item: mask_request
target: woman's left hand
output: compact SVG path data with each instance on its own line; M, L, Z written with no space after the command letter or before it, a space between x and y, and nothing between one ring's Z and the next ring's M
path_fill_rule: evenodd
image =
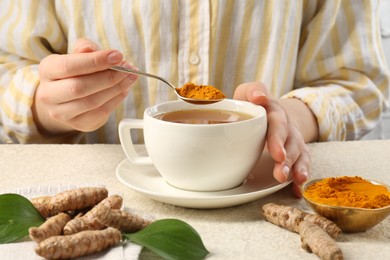
M268 151L275 163L273 172L274 178L280 182L284 182L292 178L294 194L299 198L301 195L299 185L306 181L310 172L311 160L309 150L305 142L317 141L318 135L318 127L314 116L309 108L301 101L297 99L278 99L272 98L266 86L259 82L252 82L239 85L234 94L234 99L243 100L262 106L267 110L268 127L266 147Z

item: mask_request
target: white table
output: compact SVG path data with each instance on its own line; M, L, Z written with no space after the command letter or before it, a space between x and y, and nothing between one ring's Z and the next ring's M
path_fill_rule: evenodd
M98 184L104 184L110 192L123 194L125 200L125 204L143 214L153 215L156 219L167 218L177 218L185 221L194 227L200 234L206 247L211 253L208 259L318 259L315 255L308 253L301 248L299 235L278 227L265 221L260 212L261 206L265 203L272 202L290 205L305 210L309 210L304 201L293 197L290 185L271 195L246 204L228 208L218 209L190 209L170 205L153 200L128 188L118 181L115 174L116 167L125 157L120 145L0 145L0 190L14 190L20 188L38 186ZM357 175L367 178L379 180L390 185L390 140L384 141L375 141L335 142L310 144L312 155L312 177L348 175ZM349 234L344 234L338 242L343 251L345 259L390 259L390 216L374 228L363 233ZM142 252L140 259L148 259L153 255L149 252Z

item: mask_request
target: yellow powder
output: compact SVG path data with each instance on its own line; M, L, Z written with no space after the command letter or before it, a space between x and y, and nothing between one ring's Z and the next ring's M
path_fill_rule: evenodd
M196 85L192 83L186 83L183 87L179 88L176 88L176 90L180 96L201 100L205 100L218 99L225 98L225 95L219 90L213 86L209 85Z
M342 206L362 208L371 208L371 209L384 207L390 205L390 192L384 185L376 185L358 176L352 177L344 176L342 177L336 177L326 178L309 186L303 194L311 201L323 204L337 206Z

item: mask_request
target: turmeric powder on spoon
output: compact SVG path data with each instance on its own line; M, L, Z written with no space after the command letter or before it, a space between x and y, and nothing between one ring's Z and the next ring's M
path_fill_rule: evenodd
M385 207L390 205L390 192L386 186L375 184L358 176L343 176L341 177L334 177L326 178L309 186L304 193L305 193L306 198L314 202L334 206L341 206L372 209Z
M177 93L181 96L183 97L201 100L208 100L221 99L225 98L225 95L219 90L213 86L209 85L197 85L193 83L189 82L184 85L184 86L180 88L176 88Z

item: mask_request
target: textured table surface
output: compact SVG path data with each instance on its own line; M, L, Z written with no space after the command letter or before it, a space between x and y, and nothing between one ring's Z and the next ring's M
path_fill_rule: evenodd
M270 202L279 203L294 206L304 210L310 211L304 200L293 197L290 185L275 193L255 201L234 207L218 209L191 209L170 205L153 200L128 188L117 180L115 173L117 165L126 158L119 145L0 145L0 190L13 190L26 187L66 185L104 184L111 193L119 193L124 196L126 206L133 208L142 214L151 215L158 219L165 218L176 218L186 221L198 231L207 249L211 252L208 259L318 259L315 255L308 253L301 248L299 235L278 227L265 221L260 212L261 205ZM390 185L390 140L372 141L336 142L310 144L312 156L312 178L346 175L357 175L367 178L379 180ZM390 259L390 216L381 223L364 233L343 234L338 242L344 254L344 259ZM140 259L154 258L150 252L144 251L140 254ZM5 249L0 246L0 254L3 255Z

